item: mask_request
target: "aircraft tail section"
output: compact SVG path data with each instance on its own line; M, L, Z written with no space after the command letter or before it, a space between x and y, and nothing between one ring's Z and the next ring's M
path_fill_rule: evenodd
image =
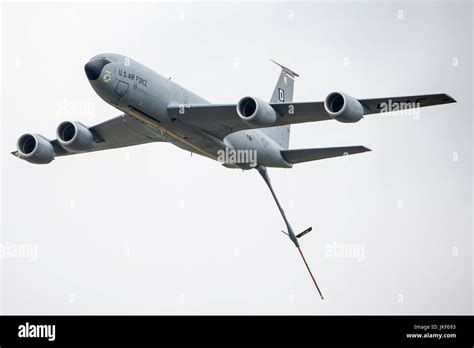
M363 146L348 146L344 147L336 147L320 148L304 149L286 150L282 150L281 153L284 159L289 163L294 164L306 162L341 156L356 154L366 152L371 150Z
M270 100L271 103L293 102L294 78L300 76L290 69L272 60L276 64L281 67L282 70Z
M271 103L293 102L293 97L294 81L299 75L290 69L272 60L276 64L281 67L282 70L270 100ZM277 142L284 149L288 149L289 145L290 129L290 125L286 126L281 126L262 129L263 134L264 133Z

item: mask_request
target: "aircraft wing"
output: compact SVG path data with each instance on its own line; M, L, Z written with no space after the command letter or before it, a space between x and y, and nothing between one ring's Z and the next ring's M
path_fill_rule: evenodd
M184 106L172 105L167 108L171 119L179 119L190 125L222 139L229 134L234 132L252 128L242 121L237 113L236 104L193 104ZM271 107L276 110L278 116L276 122L272 126L290 125L299 123L332 120L333 118L326 112L323 101L317 102L298 102L270 103ZM419 107L425 107L456 102L453 98L446 94L433 94L431 95L422 95L398 97L392 97L368 99L358 99L364 109L364 115L380 113L392 111L397 111L393 108L387 110L387 106L404 104L406 109L412 108L411 104Z
M127 114L123 114L89 128L94 137L94 146L89 152L111 149L136 145L159 141L163 141L163 139L156 134L147 126ZM55 156L63 156L73 154L62 147L57 139L50 141L54 149ZM16 156L18 156L18 150L11 153Z

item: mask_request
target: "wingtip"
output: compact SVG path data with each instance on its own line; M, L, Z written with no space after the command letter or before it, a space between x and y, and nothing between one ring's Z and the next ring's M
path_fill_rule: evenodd
M450 95L448 94L444 94L446 103L457 103L457 100Z

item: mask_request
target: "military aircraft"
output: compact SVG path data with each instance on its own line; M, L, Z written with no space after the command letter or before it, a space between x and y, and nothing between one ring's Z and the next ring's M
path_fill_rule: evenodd
M213 104L130 58L123 55L108 53L95 56L85 64L85 73L92 87L101 98L122 112L121 115L91 127L76 121L65 121L58 125L56 132L57 139L51 140L39 134L24 134L17 140L17 151L11 152L16 156L33 164L47 164L57 157L136 145L153 142L169 142L185 150L219 161L228 168L255 169L259 172L269 189L286 224L286 234L298 249L319 295L323 296L300 248L299 238L311 231L311 227L298 234L294 232L274 191L267 171L267 167L290 168L295 164L334 157L360 153L371 150L363 146L353 146L301 149L289 149L290 124L330 120L346 123L358 122L366 115L424 107L455 102L453 98L445 94L438 94L366 99L358 99L341 92L330 93L324 101L310 102L293 102L294 79L300 75L290 69L275 62L282 69L269 103L253 96L245 96L234 104Z

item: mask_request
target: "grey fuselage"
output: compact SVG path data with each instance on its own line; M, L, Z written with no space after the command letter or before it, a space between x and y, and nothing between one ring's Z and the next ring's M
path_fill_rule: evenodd
M253 129L231 133L222 140L195 127L190 126L182 120L170 117L167 108L171 106L179 106L185 118L186 108L198 104L211 104L210 102L173 82L141 64L125 56L107 53L95 56L91 60L102 58L110 62L103 66L98 78L89 81L98 95L108 103L125 113L139 120L147 127L159 135L162 139L190 152L199 154L221 162L225 166L231 168L251 169L257 165L272 167L290 168L291 166L281 155L282 147L264 132L258 129Z

